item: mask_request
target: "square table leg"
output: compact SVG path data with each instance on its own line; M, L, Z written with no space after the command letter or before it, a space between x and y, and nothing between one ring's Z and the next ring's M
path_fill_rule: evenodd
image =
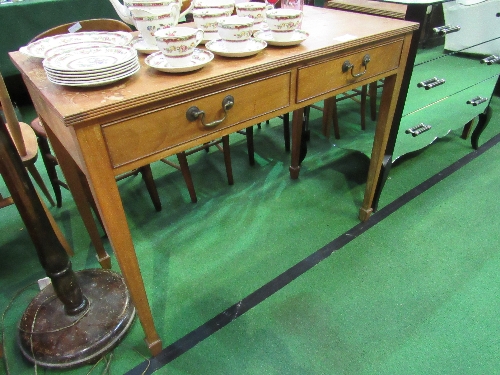
M83 172L86 177L108 237L113 249L145 334L145 340L152 355L156 355L162 350L162 343L156 331L134 247L116 182L100 128L96 125L74 130L75 136L81 151L81 156L85 163ZM84 189L77 176L78 166L69 153L48 128L48 135L67 181L76 200L84 201ZM81 214L86 215L90 212L90 208L82 203L77 205Z

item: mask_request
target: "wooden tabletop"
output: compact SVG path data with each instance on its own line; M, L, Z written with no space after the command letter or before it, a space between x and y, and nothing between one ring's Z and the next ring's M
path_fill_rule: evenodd
M55 108L65 125L70 126L83 121L98 118L108 113L119 111L125 108L132 108L154 100L171 98L181 94L250 76L320 56L330 54L368 43L378 41L416 29L418 25L413 23L361 14L331 11L330 17L324 18L325 8L304 6L303 30L309 32L309 37L301 45L291 48L286 48L269 46L258 54L248 58L229 58L217 56L212 62L198 71L187 74L170 74L157 71L144 63L144 55L140 56L141 70L133 76L118 83L100 88L78 88L58 86L49 82L39 59L28 57L19 52L10 52L11 60L45 96L45 100Z

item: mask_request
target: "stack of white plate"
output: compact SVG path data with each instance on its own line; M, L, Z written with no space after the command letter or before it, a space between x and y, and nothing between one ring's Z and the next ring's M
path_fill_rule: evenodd
M137 52L134 48L126 46L98 45L91 46L86 45L79 48L74 46L69 50L59 52L53 54L43 60L43 66L46 72L48 80L55 84L69 86L91 87L105 85L122 79L130 76L137 72L140 68Z
M95 31L91 32L78 32L51 36L40 39L20 48L19 51L29 56L39 58L44 58L48 57L47 52L55 47L63 46L70 47L77 47L78 44L83 43L94 43L116 45L127 45L132 41L133 37L132 33L122 32Z

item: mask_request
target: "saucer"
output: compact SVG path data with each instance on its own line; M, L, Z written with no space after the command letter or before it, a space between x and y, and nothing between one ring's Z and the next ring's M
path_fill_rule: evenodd
M139 52L145 54L150 54L159 51L159 49L157 46L153 46L146 43L143 39L139 38L136 38L130 42L130 46L131 46Z
M199 43L204 44L212 40L219 39L220 37L217 31L213 31L215 32L204 32L204 39Z
M287 41L275 41L271 32L272 31L264 30L255 32L254 36L265 41L270 45L277 46L293 46L299 44L306 39L310 35L306 32L301 30L296 30L294 31L291 39Z
M247 47L240 51L228 51L226 47L226 43L224 40L220 39L207 42L205 46L207 49L218 55L228 57L242 57L251 56L256 54L262 50L267 46L266 42L260 39L251 38L249 40L248 47Z
M211 61L213 60L214 56L211 52L199 49L195 49L191 58L190 62L187 66L179 67L174 67L170 66L162 52L157 52L150 55L145 59L145 63L149 66L153 68L163 72L174 73L179 73L188 72L200 69Z

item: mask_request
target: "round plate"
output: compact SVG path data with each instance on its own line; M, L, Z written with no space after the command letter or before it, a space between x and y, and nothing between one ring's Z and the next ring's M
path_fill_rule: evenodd
M174 73L179 73L188 72L200 69L211 61L213 60L214 56L212 52L199 49L195 49L192 56L191 61L189 65L184 67L173 67L169 65L166 58L162 52L157 52L152 54L145 59L145 63L149 66L153 68L163 72Z
M131 46L139 52L145 54L150 54L159 51L159 49L157 46L153 46L148 44L141 38L135 38L137 39L133 39L129 46Z
M19 51L32 57L45 58L45 52L54 47L72 43L89 42L106 42L113 45L119 45L123 46L128 44L133 39L133 35L131 33L123 32L111 32L103 31L101 32L78 32L65 34L61 34L41 39L20 48Z
M292 46L300 44L303 41L308 38L309 34L307 32L300 30L294 30L292 38L288 41L278 41L274 40L271 32L266 30L262 30L264 31L259 31L255 32L254 36L265 41L270 45L277 46Z
M209 50L214 53L221 56L228 57L243 57L255 55L266 47L267 43L261 39L251 38L249 41L248 47L240 51L228 51L224 40L220 39L215 40L207 42L205 46Z
M92 48L106 46L113 46L108 42L80 42L78 43L71 43L58 46L50 48L44 53L44 57L47 58L51 57L57 54L69 52L76 48Z
M46 75L55 80L68 81L68 82L73 81L92 81L104 79L124 73L136 69L139 64L139 60L135 60L128 64L112 70L108 71L101 72L89 74L73 74L75 73L67 74L58 72L45 69Z
M86 87L96 87L105 85L113 83L122 79L130 76L134 74L140 70L140 65L138 65L127 72L101 79L80 81L64 80L60 80L50 77L52 76L47 75L48 80L53 83L59 85L65 86Z
M43 66L54 70L67 71L99 71L97 70L108 68L122 64L137 58L137 51L131 47L123 46L103 46L94 48L76 48L68 52L55 55L49 58L43 59Z
M213 32L204 32L204 38L201 42L201 44L205 44L210 41L213 40L220 39L220 37L217 31Z

